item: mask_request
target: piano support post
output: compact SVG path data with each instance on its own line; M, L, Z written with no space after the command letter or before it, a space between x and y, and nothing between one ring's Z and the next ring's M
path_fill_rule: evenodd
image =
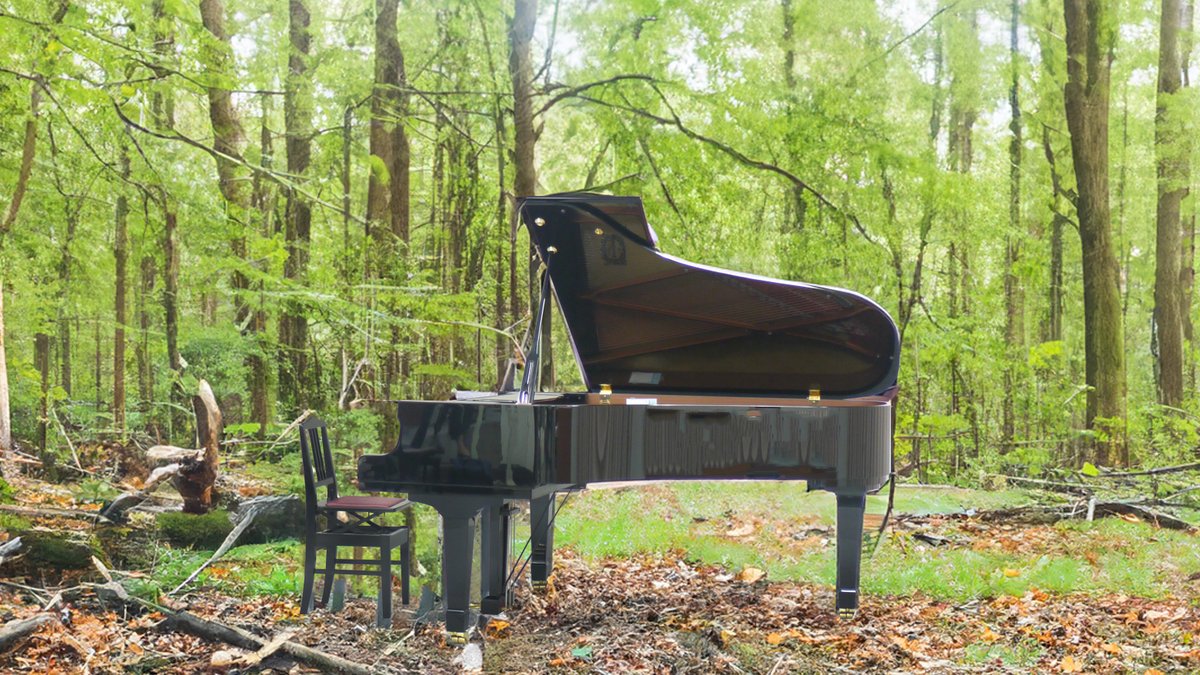
M511 604L511 586L507 583L510 566L509 556L511 545L510 518L511 508L507 503L485 506L481 512L481 579L480 584L481 598L480 609L482 614L489 615L499 614L507 605Z
M531 584L536 588L545 587L553 570L554 524L555 498L554 492L542 496L533 498L530 503L531 540Z
M497 521L502 519L500 513L505 507L503 498L493 496L411 493L408 499L431 506L441 515L443 524L442 559L442 592L445 626L448 643L465 644L476 618L470 608L475 530L482 510L485 514L485 530L495 530ZM489 583L489 567L496 567L495 555L488 552L488 545L497 549L499 536L488 536L482 563L484 583Z
M865 493L841 494L837 495L837 562L836 607L839 617L846 619L853 618L857 611L859 602L859 582L866 497Z

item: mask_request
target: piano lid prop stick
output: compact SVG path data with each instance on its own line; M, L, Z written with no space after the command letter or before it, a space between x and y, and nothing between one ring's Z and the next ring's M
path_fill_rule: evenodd
M541 289L530 350L526 356L525 369L523 376L521 388L517 399L517 404L530 404L534 402L536 391L540 385L541 365L541 344L543 337L543 326L548 309L550 292L550 274L543 272Z

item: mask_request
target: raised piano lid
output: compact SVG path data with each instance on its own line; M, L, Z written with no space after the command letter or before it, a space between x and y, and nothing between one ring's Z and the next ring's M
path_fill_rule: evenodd
M604 383L621 392L807 397L815 388L823 398L890 397L896 386L900 345L897 327L885 310L867 297L845 289L772 279L691 263L659 251L640 198L572 193L521 199L521 215L537 251L546 264L588 391L597 392Z

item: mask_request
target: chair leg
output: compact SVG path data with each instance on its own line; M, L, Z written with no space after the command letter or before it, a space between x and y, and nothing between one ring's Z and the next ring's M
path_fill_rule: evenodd
M410 579L411 557L411 540L407 538L401 548L401 597L403 606L408 606L410 602Z
M304 569L304 577L301 602L301 614L309 614L313 609L313 597L316 562L316 547L310 542L306 542L305 550Z
M325 549L324 585L321 600L323 606L328 609L330 606L330 601L335 578L334 570L336 569L335 561L337 556L337 545Z
M381 628L387 628L391 626L392 618L392 593L391 550L390 546L382 546L380 550L380 584L377 608L377 626Z

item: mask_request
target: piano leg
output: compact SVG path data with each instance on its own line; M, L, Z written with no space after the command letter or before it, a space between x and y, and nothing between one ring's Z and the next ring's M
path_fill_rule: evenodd
M472 625L472 614L470 606L472 567L476 524L481 510L497 509L503 506L503 499L493 497L474 498L464 495L413 494L409 495L409 500L426 504L437 510L442 517L443 529L442 554L442 592L445 611L445 624L448 642L455 644L465 644Z
M511 543L510 526L510 507L506 502L493 506L487 506L482 510L481 529L481 613L487 615L499 614L509 602L508 588L509 556Z
M836 607L839 617L846 619L853 618L857 611L859 600L859 582L862 542L866 497L865 493L837 495L837 562Z
M553 570L554 523L553 519L555 504L554 492L532 499L530 503L531 513L530 517L531 527L531 585L536 588L544 588Z

